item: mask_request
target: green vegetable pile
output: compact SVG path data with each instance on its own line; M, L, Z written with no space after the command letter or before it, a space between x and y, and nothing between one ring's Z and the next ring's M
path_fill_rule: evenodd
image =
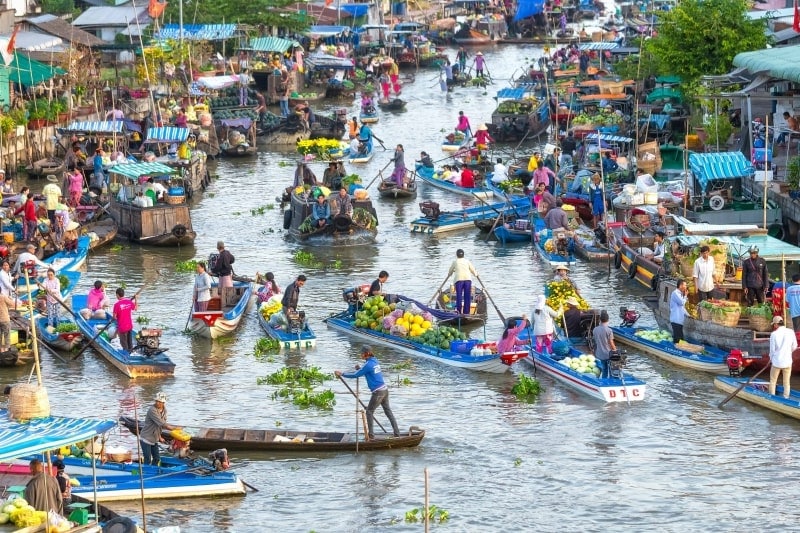
M78 330L77 325L73 322L63 321L58 323L55 331L58 333L67 333L74 332Z
M535 401L543 390L544 390L536 379L520 374L517 383L512 387L511 391L519 400L531 403Z
M198 260L194 259L183 261L177 261L175 264L175 271L181 273L191 273L195 272Z
M508 114L518 114L522 115L530 113L533 107L532 103L528 101L510 100L499 103L495 113Z
M336 402L335 395L330 389L319 391L314 390L315 386L333 378L333 376L322 372L319 367L301 368L285 367L269 375L257 378L257 384L284 385L272 394L272 400L291 398L292 403L302 408L308 408L313 407L326 410L332 409Z

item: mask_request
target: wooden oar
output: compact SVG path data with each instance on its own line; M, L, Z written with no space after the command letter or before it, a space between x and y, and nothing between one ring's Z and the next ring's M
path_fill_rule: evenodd
M394 161L390 160L376 175L365 188L365 189L369 189L372 184L380 177L382 176L382 172Z
M441 292L443 288L448 280L450 276L450 274L448 274L446 278L445 278L440 286L432 297L428 303L428 308L434 302L436 298Z
M478 275L476 273L476 278L480 283L484 293L492 304L494 308L498 315L504 323L507 322L503 314L502 314L489 293L486 287Z
M362 407L363 407L366 411L367 407L356 394L342 376L339 376L340 381L345 385L350 392L357 400ZM373 417L374 420L384 433L388 433L385 428L381 425L379 421Z
M89 342L83 346L79 352L74 356L73 356L72 360L78 359L90 346L94 344L101 334L115 321L113 317L103 325L103 326ZM145 287L143 286L134 295L130 300L135 300Z
M494 230L499 222L503 216L503 214L499 213L489 231L484 241L484 242L488 242L492 235Z
M728 395L723 401L718 404L718 408L721 408L733 398L744 388L748 385L757 377L766 370L771 367L771 364L768 364L760 370L745 382L740 385L736 390Z

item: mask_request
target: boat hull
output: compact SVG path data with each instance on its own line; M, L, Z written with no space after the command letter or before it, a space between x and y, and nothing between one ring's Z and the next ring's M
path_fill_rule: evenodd
M783 399L783 389L782 385L776 385L776 396L769 395L768 382L763 380L755 380L740 390L737 395L738 398L793 418L800 419L800 392L791 391L789 399ZM741 384L746 382L748 378L736 378L724 376L717 376L714 381L715 387L726 393L733 393Z
M281 350L287 351L291 350L312 349L316 347L316 337L312 330L308 327L304 330L295 334L272 328L257 308L256 312L260 326L270 338L279 341Z
M505 373L510 367L503 363L499 355L481 356L473 356L469 354L463 354L434 348L414 342L408 339L390 335L371 330L355 327L351 322L352 314L345 312L331 317L326 320L328 327L335 330L366 341L373 345L379 345L395 349L413 356L438 362L451 366L473 370L494 373Z
M436 234L474 227L476 222L481 220L494 219L505 210L513 210L521 217L526 217L531 207L530 202L527 198L516 198L509 202L502 202L472 207L456 212L441 212L437 218L421 217L409 223L411 233Z
M144 488L142 489L139 477L130 474L122 475L97 476L97 484L95 485L91 476L73 476L80 482L80 486L72 487L72 493L91 499L96 493L97 501L101 502L138 500L143 497L149 499L167 499L197 497L243 495L247 492L242 480L235 474L230 472L217 472L201 476L194 474L175 471L143 479Z
M77 347L83 340L83 335L78 331L66 333L50 333L47 329L47 316L37 318L36 330L38 338L44 342L47 346L60 351L70 351ZM63 319L62 322L68 322Z
M51 265L56 272L70 271L73 272L77 271L85 264L90 246L90 237L85 235L78 238L78 243L77 248L74 252L60 251L48 257L45 262Z
M612 327L615 336L615 340L678 366L704 372L720 373L729 372L726 361L729 353L714 347L705 347L704 353L699 354L677 348L671 341L653 342L636 335L636 332L647 328L634 328Z
M491 198L495 195L493 191L484 187L475 187L469 188L461 187L451 182L440 179L434 177L435 174L434 169L417 165L416 171L420 179L427 184L436 188L464 196L475 198L475 197L483 199Z
M393 180L386 180L378 186L378 191L381 198L394 199L409 199L417 197L417 185L415 181L409 182L405 188L398 188Z
M640 401L644 400L646 389L645 383L630 376L623 375L623 379L613 378L602 379L577 372L564 365L545 354L532 350L532 357L522 359L536 370L540 370L555 380L572 389L596 399L611 403L612 402ZM573 354L580 354L577 350L573 349Z
M252 303L253 290L252 283L236 281L232 285L236 295L236 303L228 308L224 309L193 312L188 328L191 333L202 337L214 339L232 334L238 327L242 319ZM212 284L212 302L216 301L222 306L219 294L219 288L217 284Z

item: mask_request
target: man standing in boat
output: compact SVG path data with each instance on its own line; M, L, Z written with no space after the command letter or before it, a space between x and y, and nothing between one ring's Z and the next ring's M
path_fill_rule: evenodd
M715 283L713 277L715 267L714 258L710 256L710 247L704 244L700 249L700 257L695 261L693 269L693 278L696 290L701 301L711 299L711 293L715 287Z
M759 256L759 248L755 245L750 247L749 252L750 257L742 262L742 285L748 306L753 306L756 299L759 304L763 304L765 295L768 288L769 279L767 269L766 261Z
M286 288L281 302L284 313L288 316L288 312L295 312L298 307L300 290L304 285L307 279L306 276L301 274L297 277L295 281L289 284Z
M685 306L688 300L688 292L685 280L679 280L675 289L671 295L670 300L670 321L673 333L673 342L676 344L684 339L683 332L683 327L687 313Z
M595 345L595 351L594 355L601 370L601 379L609 378L609 365L610 353L617 350L614 340L613 332L608 325L609 317L607 310L602 310L600 314L600 325L596 326L592 333Z
M374 438L374 412L380 404L382 406L385 414L392 426L394 437L400 437L399 428L392 411L389 402L389 390L383 378L379 362L375 357L370 346L364 345L361 352L362 357L366 360L363 367L356 366L356 372L348 373L344 373L338 370L334 372L337 378L347 378L351 379L365 376L369 388L372 394L366 410L368 436L369 440Z
M212 274L218 277L218 288L223 308L227 303L227 296L233 287L233 282L232 277L233 273L233 269L232 265L235 260L234 256L226 249L223 241L217 241L217 248L218 252L217 257L212 266Z
M455 312L466 315L470 314L471 308L471 293L472 275L477 277L477 273L471 262L464 257L465 255L463 249L458 249L456 253L457 257L452 263L445 281L452 275L454 275L455 283L456 301Z
M776 395L776 386L779 375L782 374L783 378L783 399L789 399L790 395L790 382L793 359L792 355L798 345L795 333L784 326L783 319L780 315L772 318L773 331L770 337L770 360L771 361L769 391L770 395Z

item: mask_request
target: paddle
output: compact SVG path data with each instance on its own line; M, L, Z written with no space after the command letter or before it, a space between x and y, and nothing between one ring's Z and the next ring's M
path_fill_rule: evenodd
M446 283L450 276L450 274L448 274L446 278L443 281L439 288L432 297L428 303L428 308L433 303L436 298L441 292Z
M363 403L342 376L339 376L340 381L346 386L349 391L357 400L360 405L366 410L367 406ZM373 417L374 420L384 433L388 433L385 428L381 425L379 421Z
M757 377L766 370L771 367L771 364L767 364L760 370L746 381L739 386L736 390L728 395L723 401L718 404L718 408L721 408L733 398L744 388L748 385Z
M73 361L79 358L90 346L94 344L101 334L115 321L113 317L106 322L103 326L89 342L83 346L79 352L72 358ZM144 286L138 290L130 300L135 300L145 287Z
M384 142L373 133L372 132L372 137L377 140L385 152L387 149L384 144Z
M502 314L489 293L486 287L478 275L476 273L476 278L480 283L484 293L492 304L496 312L503 322L507 322L503 314Z
M387 169L389 165L394 161L390 160L376 175L365 188L365 189L369 189L372 184L379 178L377 177L382 177L382 172Z

